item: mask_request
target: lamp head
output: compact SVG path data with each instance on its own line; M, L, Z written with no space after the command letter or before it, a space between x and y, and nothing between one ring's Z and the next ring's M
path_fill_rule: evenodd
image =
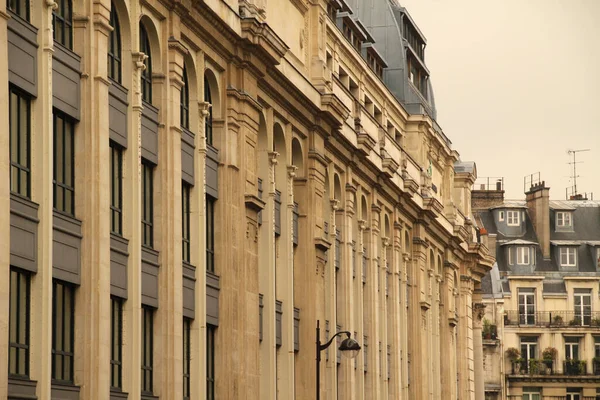
M350 337L348 337L342 341L339 347L339 349L342 353L342 355L348 358L352 359L356 357L361 348L361 347L356 340L355 340Z

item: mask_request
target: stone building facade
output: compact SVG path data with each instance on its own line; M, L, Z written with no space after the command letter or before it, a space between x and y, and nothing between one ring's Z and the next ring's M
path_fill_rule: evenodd
M483 396L480 280L494 262L477 238L471 216L470 191L477 174L473 163L463 162L435 120L435 107L423 55L424 38L406 11L394 2L380 3L400 28L404 86L410 101L389 88L398 68L389 68L371 33L347 4L340 1L192 0L8 0L0 5L0 215L0 341L9 345L0 347L0 398L77 399L309 399L315 395L315 327L320 320L323 341L341 330L350 331L363 348L356 359L345 359L333 345L322 357L320 394L323 399L479 399Z
M486 305L483 338L486 400L595 400L600 398L600 298L599 294L600 268L600 202L578 197L567 200L550 200L550 189L544 182L534 177L533 182L527 181L525 200L505 200L501 183L496 188L480 187L472 192L474 216L483 240L496 255L497 264L482 280L483 301Z

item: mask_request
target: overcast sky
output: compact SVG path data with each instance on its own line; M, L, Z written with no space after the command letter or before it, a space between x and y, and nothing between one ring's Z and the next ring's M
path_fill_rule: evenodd
M506 198L523 198L523 176L539 171L550 188L551 199L565 199L565 188L572 186L569 149L592 149L578 154L577 185L579 192L594 192L597 201L600 197L600 0L401 0L427 39L426 64L430 70L438 115L438 121L464 161L471 160L476 162L479 177L500 176L505 178Z

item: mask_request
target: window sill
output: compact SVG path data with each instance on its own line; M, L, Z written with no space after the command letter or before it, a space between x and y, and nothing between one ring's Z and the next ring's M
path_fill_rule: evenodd
M120 389L111 387L110 392L110 399L112 400L123 399L127 399L128 397L128 393L124 392Z

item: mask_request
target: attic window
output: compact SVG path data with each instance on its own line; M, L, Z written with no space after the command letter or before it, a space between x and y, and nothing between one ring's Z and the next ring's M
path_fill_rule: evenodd
M327 6L327 13L330 19L334 21L336 20L337 12L337 8L331 3L330 2Z
M352 45L354 47L359 51L361 50L361 41L358 34L357 33L352 27L345 22L343 22L343 31L344 35Z
M367 53L367 62L371 69L381 78L383 78L383 67L375 55L371 54L373 53L369 51Z
M560 265L563 266L576 266L576 262L577 256L576 248L572 247L561 247L560 250Z
M562 228L572 227L572 213L570 212L557 212L556 215L556 226Z
M500 222L504 221L504 211L500 211L499 214L499 220Z
M519 211L507 211L507 225L510 226L519 226L520 224L520 215Z
M407 64L408 76L409 80L421 94L423 97L427 98L427 86L428 76L427 72L423 69L420 63L411 54L407 58Z

